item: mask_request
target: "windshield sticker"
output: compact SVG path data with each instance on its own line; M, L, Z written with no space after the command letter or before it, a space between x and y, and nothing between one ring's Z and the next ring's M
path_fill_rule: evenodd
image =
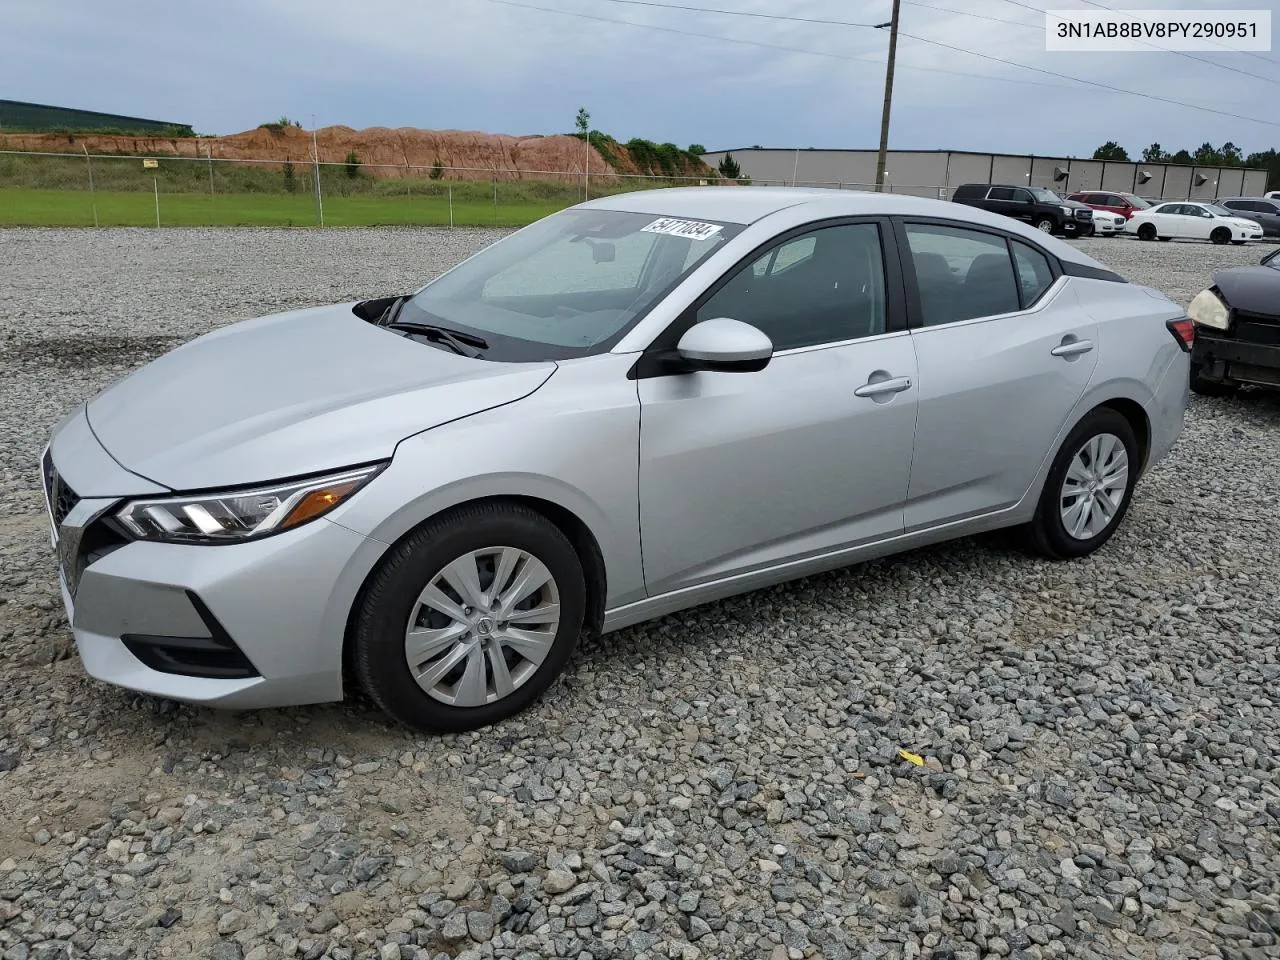
M642 232L656 233L689 238L693 240L702 241L710 238L722 230L722 226L714 224L670 218L660 218L642 228Z

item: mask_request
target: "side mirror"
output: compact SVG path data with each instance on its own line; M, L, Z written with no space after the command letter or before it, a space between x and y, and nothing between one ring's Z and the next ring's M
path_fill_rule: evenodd
M756 372L766 367L773 355L773 343L765 333L754 326L729 318L715 318L694 325L681 338L675 350L688 370L727 372Z

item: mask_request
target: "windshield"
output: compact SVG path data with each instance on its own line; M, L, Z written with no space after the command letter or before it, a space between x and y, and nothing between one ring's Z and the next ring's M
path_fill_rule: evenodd
M1150 203L1142 198L1132 194L1120 194L1126 200L1134 207L1140 209L1146 209L1152 206Z
M543 219L489 247L419 290L399 311L396 322L436 325L485 338L490 347L481 356L494 360L523 361L572 358L605 351L682 278L743 228L739 225L594 209L569 209Z
M1230 210L1215 204L1204 204L1204 207L1218 217L1238 217L1239 213Z
M1037 201L1049 203L1063 203L1062 198L1052 191L1046 188L1033 188L1032 191Z

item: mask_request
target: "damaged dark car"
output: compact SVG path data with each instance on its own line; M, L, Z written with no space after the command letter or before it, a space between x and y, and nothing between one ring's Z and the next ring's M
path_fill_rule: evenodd
M1207 396L1228 396L1246 384L1280 388L1280 249L1264 257L1258 266L1228 268L1214 273L1211 286L1197 295L1189 304L1188 315L1196 323L1196 333L1190 365L1190 386L1194 392Z

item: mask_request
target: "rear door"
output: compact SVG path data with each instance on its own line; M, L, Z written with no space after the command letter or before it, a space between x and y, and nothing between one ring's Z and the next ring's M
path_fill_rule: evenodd
M968 518L1014 505L1026 494L1058 433L1086 388L1098 360L1098 325L1082 311L1072 289L1060 278L1055 262L1031 244L995 231L957 223L903 220L898 229L908 286L908 305L919 378L916 442L904 518L907 532Z

